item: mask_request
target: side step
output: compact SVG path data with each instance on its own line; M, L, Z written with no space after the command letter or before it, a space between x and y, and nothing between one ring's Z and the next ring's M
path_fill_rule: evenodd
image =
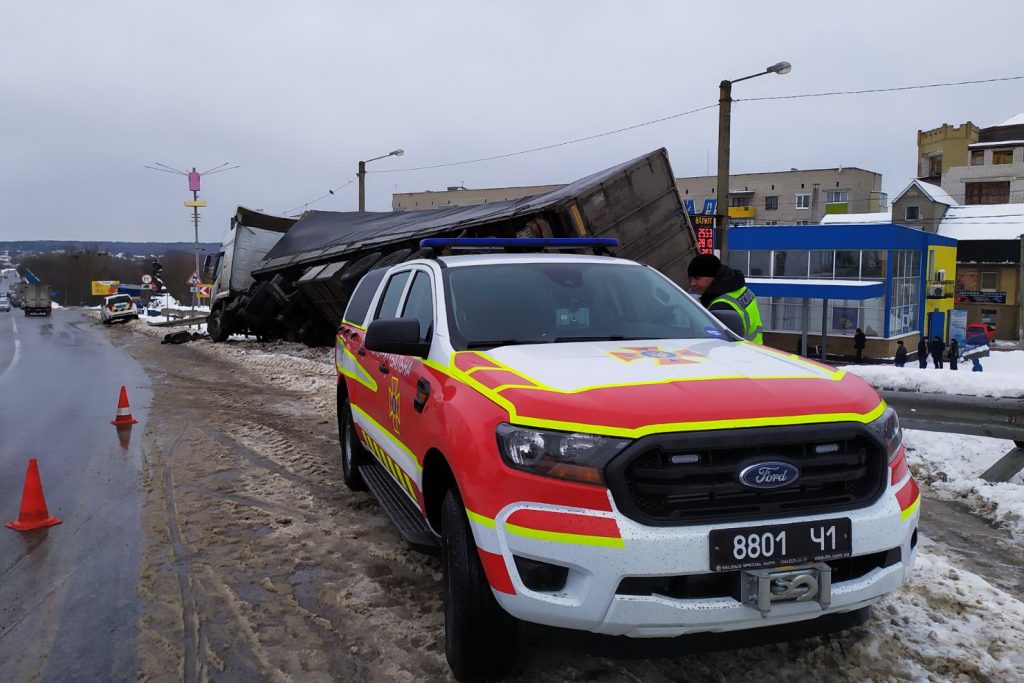
M358 466L359 472L370 491L375 497L403 538L415 550L429 554L438 554L440 550L440 539L430 528L419 510L379 463L371 458L369 463Z

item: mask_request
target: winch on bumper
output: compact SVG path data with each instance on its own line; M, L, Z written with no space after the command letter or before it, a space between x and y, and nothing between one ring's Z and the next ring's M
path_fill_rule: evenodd
M869 508L849 513L852 555L846 558L788 566L714 572L710 565L712 531L725 528L759 528L766 524L706 525L653 529L627 519L618 512L596 514L576 509L532 505L507 507L492 521L474 519L473 528L481 547L498 547L516 593L494 593L504 609L520 619L554 626L581 629L603 634L639 637L668 637L699 632L739 630L808 619L816 616L859 609L900 588L916 558L918 511L907 516L891 490ZM833 521L834 515L801 518L801 523ZM562 530L554 533L528 527L526 523ZM780 527L793 523L792 518L778 521ZM608 535L617 526L618 536Z

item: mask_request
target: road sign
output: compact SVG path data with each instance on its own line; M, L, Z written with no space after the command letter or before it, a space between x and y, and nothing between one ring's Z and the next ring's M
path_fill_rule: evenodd
M201 284L201 280L199 276L197 271L193 271L193 272L187 280L186 284L193 285Z
M152 281L152 276L148 274L143 274L141 278L141 282L146 285L150 284Z
M150 283L148 288L152 291L157 291L158 287L157 283Z
M199 298L209 298L211 294L211 285L207 284L201 284L196 287L196 293Z

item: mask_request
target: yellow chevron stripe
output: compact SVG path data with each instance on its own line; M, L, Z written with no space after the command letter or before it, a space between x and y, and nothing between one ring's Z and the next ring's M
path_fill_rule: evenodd
M505 527L510 533L521 536L545 541L572 544L614 548L624 548L624 542L622 538L616 538L588 535L546 531L538 530L506 523Z
M919 506L921 501L921 496L919 492L918 496L912 504L902 511L901 516L901 521L904 521L910 517L917 510Z

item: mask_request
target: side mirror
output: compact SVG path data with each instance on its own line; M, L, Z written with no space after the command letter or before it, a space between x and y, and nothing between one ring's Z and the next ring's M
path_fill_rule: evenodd
M709 311L732 332L742 339L745 338L745 327L742 318L735 310L729 309L718 309Z
M365 340L365 347L371 351L424 358L429 354L430 342L420 341L420 322L414 318L398 318L396 319L381 319L373 321L367 329Z

